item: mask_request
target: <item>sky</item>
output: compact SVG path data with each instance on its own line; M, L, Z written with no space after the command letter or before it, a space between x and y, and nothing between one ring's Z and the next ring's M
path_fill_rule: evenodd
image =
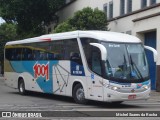
M5 22L0 16L0 24L4 23Z

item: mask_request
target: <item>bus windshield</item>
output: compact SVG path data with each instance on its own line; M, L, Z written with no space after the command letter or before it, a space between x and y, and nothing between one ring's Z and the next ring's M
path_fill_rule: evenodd
M140 43L135 44L127 43L114 43L102 42L102 44L106 47L107 51L107 55L106 66L105 65L106 71L106 75L109 80L120 82L140 82L145 81L149 79L149 72L148 65L144 49Z

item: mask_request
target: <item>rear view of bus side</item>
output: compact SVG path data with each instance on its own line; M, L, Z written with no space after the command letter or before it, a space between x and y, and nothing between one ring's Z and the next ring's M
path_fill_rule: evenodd
M5 79L5 84L10 87L14 88L18 88L20 94L24 94L28 91L32 91L68 96L72 96L77 103L85 103L88 99L93 100L109 102L119 102L129 100L133 100L148 99L150 91L150 84L151 84L149 76L148 64L144 50L144 47L139 39L135 37L128 35L119 33L100 31L75 31L71 32L45 35L38 37L32 38L16 41L8 42L5 47L4 73ZM152 50L155 54L155 61L156 59L156 52L153 48L146 46L146 48Z

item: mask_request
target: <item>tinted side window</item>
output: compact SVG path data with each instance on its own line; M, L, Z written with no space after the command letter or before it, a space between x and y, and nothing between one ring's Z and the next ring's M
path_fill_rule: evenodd
M12 49L10 49L6 48L5 51L5 57L7 60L11 60L12 58Z
M6 49L6 59L13 60L69 60L79 63L77 64L82 64L81 56L80 53L78 44L77 39L70 39L66 40L60 40L48 42L46 42L30 43L18 45L18 47L20 46L21 48L17 48L16 49L17 45L15 45L15 48L10 48Z
M14 49L15 51L15 60L21 60L22 56L22 48L18 48Z
M65 58L66 60L70 60L79 64L83 64L82 63L81 57L78 44L77 39L72 39L70 40L66 40L64 41L65 47Z
M56 41L52 41L49 46L49 50L53 53L54 53L54 59L57 60L64 60L64 54L65 52L64 47L65 49L64 45L64 41L63 40L60 40ZM51 55L50 56L51 58ZM52 57L53 57L53 56L52 55Z
M22 53L22 60L33 60L33 56L32 49L27 48L23 48Z
M54 59L59 60L69 60L79 63L77 64L82 64L81 56L80 53L78 44L77 39L68 39L66 40L62 40L52 41L49 46L50 50L50 51L54 53Z
M13 61L17 61L21 60L22 56L21 52L22 54L22 48L7 48L5 52L6 59Z
M35 43L23 44L23 50L22 59L25 60L53 60L54 58L54 54L50 49L50 42L37 42L39 43Z

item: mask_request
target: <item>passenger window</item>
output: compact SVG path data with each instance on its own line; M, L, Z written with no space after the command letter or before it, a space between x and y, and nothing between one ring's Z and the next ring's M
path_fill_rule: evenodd
M61 40L57 41L52 41L49 46L50 50L50 53L51 51L54 55L54 59L57 60L64 60L64 42ZM53 59L53 54L52 57ZM50 55L50 57L51 57L51 56Z
M33 60L33 54L31 49L27 48L23 48L22 56L22 60Z
M36 50L34 50L33 53L33 59L36 60L40 60L40 51Z
M77 39L72 39L70 40L66 40L65 43L65 59L68 60L78 63L80 65L82 65L82 62L80 53L78 44Z
M12 49L6 48L5 51L5 57L7 60L11 60L12 56Z
M79 64L82 64L80 53L72 52L70 54L70 60Z
M14 61L17 61L21 60L21 56L22 48L9 48L7 49L6 49L5 53L6 59Z

